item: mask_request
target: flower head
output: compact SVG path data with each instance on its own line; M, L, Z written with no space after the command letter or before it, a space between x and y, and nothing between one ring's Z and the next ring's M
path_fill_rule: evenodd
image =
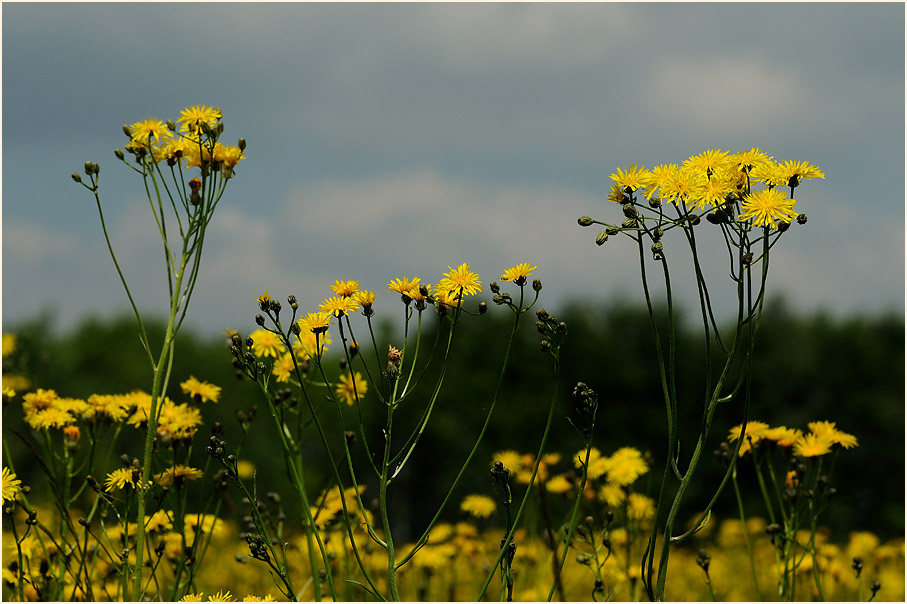
M742 212L738 218L739 221L751 220L754 226L778 228L775 219L784 222L789 222L799 214L791 208L797 201L790 199L780 190L776 188L760 190L745 196L741 204Z
M338 279L330 288L337 295L344 297L350 297L358 291L359 287L359 282L354 280L342 280Z
M634 191L642 186L647 184L651 175L649 171L642 166L638 167L633 163L627 171L619 167L616 173L611 174L610 178L615 181L622 190L630 189Z
M194 133L200 132L203 124L213 128L221 118L222 114L220 108L214 108L203 105L195 105L182 110L180 118L177 121L181 131L186 131Z
M192 375L188 379L180 384L183 393L189 395L198 402L206 402L208 401L217 402L221 392L221 387L199 380Z
M12 354L16 350L17 338L14 334L4 333L2 336L2 358L6 358Z
M21 481L17 478L15 473L11 472L7 467L3 467L2 472L2 498L4 503L14 501L21 492Z
M496 507L495 501L488 496L476 494L470 494L465 497L461 503L460 510L478 518L487 518L495 511Z
M816 457L824 455L830 452L833 443L829 434L822 434L808 433L800 438L794 445L794 453L803 457Z
M257 357L276 357L281 353L285 351L285 347L279 336L275 333L267 330L259 330L252 332L249 337L253 339L252 352Z
M477 293L481 288L481 282L478 275L470 270L470 263L463 263L455 270L449 266L449 272L444 274L444 278L438 283L437 290L446 291L457 296L461 294L470 295Z
M684 167L689 167L699 172L708 178L729 164L728 153L717 149L711 149L691 157L684 162Z
M648 471L648 466L639 450L631 447L623 447L607 458L605 465L605 471L610 483L626 486L630 485L640 476Z
M335 393L338 399L345 402L347 405L351 406L365 395L367 391L367 384L360 372L356 371L351 378L348 374L341 374L335 389Z
M339 295L327 299L318 306L324 312L338 318L348 314L356 310L359 305L355 300L350 297Z
M168 486L175 483L178 487L187 480L193 480L203 477L203 472L198 469L183 465L178 464L166 469L166 470L154 477L156 482L163 486Z
M388 291L394 291L401 294L406 294L407 291L418 287L420 278L415 275L411 281L405 274L402 278L396 279L388 283Z
M151 118L145 120L134 123L128 127L131 132L131 141L141 145L146 145L150 142L154 143L164 139L172 138L172 134L163 121Z
M137 468L122 468L115 470L107 475L105 482L105 491L110 492L113 490L123 489L127 487L135 487L140 480L140 477L136 476L139 472Z
M315 313L308 313L306 317L299 320L298 323L303 331L307 330L311 333L317 334L326 332L332 319L332 314L327 312L317 312Z
M511 281L519 285L524 285L527 279L537 267L526 263L520 263L511 268L507 269L499 278L503 281Z

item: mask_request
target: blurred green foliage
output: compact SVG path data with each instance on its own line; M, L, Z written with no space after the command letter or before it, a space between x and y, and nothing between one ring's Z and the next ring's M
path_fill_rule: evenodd
M851 530L870 530L884 539L904 535L904 321L899 315L834 319L822 314L803 316L792 313L777 299L766 306L757 346L751 419L806 429L807 421L830 420L859 439L860 447L838 455L833 480L839 497L820 519L843 541ZM582 439L568 422L572 403L570 394L577 381L584 381L598 393L600 404L594 444L606 455L625 445L651 453L653 469L638 488L656 490L666 445L664 407L649 322L644 307L583 301L554 314L568 323L569 333L562 355L562 377L558 390L558 412L547 450L563 453L562 467L572 467L568 459L582 448ZM428 524L480 430L500 368L511 319L509 314L493 306L485 316L467 318L459 325L446 381L429 427L405 470L391 486L393 519L406 539ZM35 385L72 398L150 388L151 374L131 317L86 320L67 333L59 331L48 316L4 328L19 336L17 356ZM177 402L185 401L178 384L191 375L224 387L221 402L202 405L206 423L222 422L228 447L235 447L241 436L235 413L258 405L259 411L241 456L257 465L259 492L276 491L290 496L279 447L256 386L236 379L225 335L198 335L185 328L179 335L168 395ZM492 425L449 509L449 519L457 519L459 499L471 492L491 493L488 471L494 451L536 452L553 390L551 358L539 351L533 315L523 320ZM678 344L681 434L698 434L704 391L701 383L703 356L702 333L680 320ZM4 408L4 435L21 478L38 477L40 472L14 432L27 433L19 410ZM709 458L701 466L681 517L691 517L709 500L724 468ZM312 429L305 476L314 493L326 488L329 476L318 436ZM717 415L707 451L714 450L740 420L740 404L728 403ZM749 465L742 462L739 473L749 515L765 516ZM395 433L403 435L417 422L426 401L417 396L407 401L413 411L395 414ZM363 411L369 445L377 451L383 440L380 430L382 412L376 405ZM718 518L736 517L736 504L729 486L715 507ZM330 434L339 437L334 410L315 395ZM389 324L379 330L378 351L400 344ZM201 468L209 429L199 430L194 448ZM163 323L146 323L153 346L162 341ZM436 359L419 388L427 394L440 364ZM329 367L339 373L336 337ZM681 456L688 455L695 443L681 440ZM135 439L133 451L115 451L138 456L141 439ZM355 415L350 411L345 428L355 429ZM366 455L363 444L357 443L353 454ZM432 315L427 333L433 333L437 321ZM359 459L361 476L368 463ZM372 486L365 498L377 494Z

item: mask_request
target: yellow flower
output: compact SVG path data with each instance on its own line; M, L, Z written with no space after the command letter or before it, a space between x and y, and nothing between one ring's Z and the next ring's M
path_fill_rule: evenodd
M670 178L660 185L660 191L662 202L670 202L678 205L701 197L706 183L707 179L701 172L688 168L683 168L673 171Z
M153 118L150 118L145 120L134 123L129 126L131 133L131 140L136 143L146 145L149 141L154 142L171 138L172 134L164 122Z
M409 289L417 288L420 280L420 278L416 276L411 280L405 275L401 278L396 279L388 283L388 291L394 291L404 295Z
M598 497L610 506L614 508L620 506L626 499L626 491L620 486L613 484L606 484L598 491Z
M261 597L252 595L248 595L242 599L243 602L271 602L275 601L274 597L270 594L267 594L263 597Z
M285 351L284 345L280 338L276 333L266 330L259 330L253 331L250 335L253 341L252 350L253 354L258 357L276 357Z
M180 386L184 394L189 394L196 402L204 402L211 401L216 403L220 395L221 387L209 383L201 381L190 375L189 379L181 383Z
M181 111L181 116L177 121L181 131L187 131L195 133L201 131L201 124L205 124L211 127L216 126L217 122L223 117L220 108L214 108L203 105L195 105L187 108Z
M648 185L642 194L647 198L651 198L656 189L665 186L673 180L678 170L678 164L666 164L653 167L650 171ZM614 185L617 189L616 194L612 186L612 193L607 199L620 203L623 203L623 194L620 190L619 185Z
M131 467L129 468L122 468L115 470L107 475L105 482L105 491L110 492L117 489L123 489L127 487L135 487L140 478L135 476L139 471Z
M642 166L638 167L633 163L628 170L624 170L618 166L617 172L610 175L610 178L615 181L622 190L629 188L634 191L647 183L652 174Z
M608 482L622 486L627 486L631 484L640 476L648 471L648 466L640 451L631 447L623 447L607 458L605 469L608 478Z
M180 602L202 602L203 592L194 594L188 594L178 601Z
M301 318L298 322L302 332L308 331L313 334L326 332L332 319L331 313L325 312L319 312L315 313L308 313L305 318ZM326 339L324 343L329 343Z
M546 491L557 494L563 494L573 489L573 485L567 477L563 474L558 474L550 479L545 485Z
M458 297L460 294L471 295L477 293L481 288L481 282L478 275L470 270L470 263L463 263L455 270L449 266L449 273L444 273L444 277L438 284L437 289L451 293Z
M711 149L691 157L684 162L683 166L696 170L707 177L710 177L721 169L729 165L730 161L728 157L728 152L715 149Z
M596 447L592 447L589 452L589 457L587 469L587 475L588 479L593 480L597 479L606 473L608 465L608 458L604 457ZM573 457L574 465L577 469L581 468L585 460L586 450L581 450Z
M376 295L375 293L367 290L358 290L353 295L353 299L366 311L370 309L374 303Z
M773 159L763 152L757 147L745 151L736 153L729 158L735 162L738 171L749 173L757 166L769 164Z
M162 486L168 486L175 483L178 488L187 480L193 480L203 477L203 472L198 469L178 464L166 469L166 470L155 476L155 480Z
M847 449L859 446L856 437L847 433L837 430L835 422L823 421L809 422L808 426L811 432L829 440L834 445L839 445Z
M338 384L336 386L335 393L338 399L351 406L365 395L367 391L367 383L359 371L354 373L352 378L345 374L340 375Z
M16 350L17 339L15 335L6 333L7 334L2 334L2 358L6 358L12 354Z
M527 263L520 263L511 268L507 269L499 278L503 281L511 281L519 285L524 285L528 277L532 272L538 268Z
M809 433L800 438L794 445L794 450L795 454L805 457L816 457L824 455L830 452L832 443L830 436L826 434L822 435L813 433Z
M235 600L229 590L225 591L220 591L215 594L208 597L207 602L232 602Z
M272 372L275 376L277 382L288 382L289 378L295 370L296 364L293 355L290 353L284 353L273 363Z
M801 430L793 428L788 428L784 426L779 426L768 429L761 434L761 439L770 440L775 441L778 446L785 447L791 447L803 435Z
M255 301L258 302L260 307L265 308L269 302L271 298L267 289L260 296L255 298Z
M330 288L337 295L344 297L350 297L358 291L359 287L359 282L354 280L342 280L338 279Z
M17 478L16 474L11 472L7 467L3 467L2 472L2 498L4 503L15 501L21 492L21 481Z
M338 318L356 310L358 307L358 303L350 297L342 296L338 295L327 299L318 306L324 312Z
M64 427L75 422L75 417L68 412L58 407L52 407L25 417L26 421L36 430L57 429Z
M654 501L650 498L644 495L636 493L630 493L627 498L627 512L630 519L640 522L644 522L653 518L655 511Z
M738 217L739 221L753 220L753 226L770 226L777 229L778 227L775 221L789 222L799 214L791 207L798 202L795 200L787 198L783 191L776 188L760 190L745 196L741 204L742 213Z
M476 494L470 494L465 497L461 503L460 507L461 511L468 513L477 518L487 518L495 511L496 507L494 500L487 496Z
M240 479L244 480L248 480L252 478L256 470L255 465L251 462L247 460L237 460L237 473Z
M768 424L760 421L749 421L746 426L746 430L744 435L744 439L739 452L739 456L743 456L746 452L750 450L750 444L756 444L769 428ZM735 442L740 435L742 425L738 425L730 429L728 438L729 442Z
M129 415L129 409L132 405L129 395L109 395L93 394L87 399L91 408L84 414L90 418L103 419L113 421L124 421Z
M812 166L806 161L786 160L777 167L775 174L775 180L778 185L796 187L803 181L812 178L825 178L824 173L817 166Z

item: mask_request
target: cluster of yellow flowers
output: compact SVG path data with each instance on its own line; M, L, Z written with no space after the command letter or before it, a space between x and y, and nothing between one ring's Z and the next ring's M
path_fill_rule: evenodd
M216 140L220 133L221 109L200 105L185 108L176 123L171 121L165 122L152 117L124 127L125 132L129 138L129 143L125 147L127 151L154 163L164 161L172 165L179 163L192 167L211 166L221 169L224 178L229 178L238 162L244 158L242 142L238 146L224 145Z
M277 382L289 382L296 368L314 356L321 357L333 342L328 330L334 319L340 319L358 310L366 317L372 317L376 292L360 288L360 281L349 279L336 279L330 288L334 295L326 298L319 306L317 312L309 312L297 320L298 332L291 351L287 349L278 333L270 329L258 329L249 334L253 341L252 352L258 359L273 358L272 372ZM435 305L439 309L456 307L464 296L477 294L483 286L479 275L470 270L470 263L462 263L455 269L451 267L434 287L417 276L395 278L387 284L387 291L399 293L403 302L408 305L415 302L418 308L424 308L426 303ZM358 371L340 376L335 393L339 399L350 405L367 392L367 382ZM502 272L501 281L511 281L522 286L537 267L526 263L521 263ZM268 308L272 298L267 290L254 299L264 311Z
M738 221L752 221L753 226L778 228L777 222L788 223L799 215L792 207L797 201L788 197L778 187L790 187L791 191L807 179L824 178L823 171L807 162L790 160L777 162L758 148L732 154L721 150L709 150L689 158L680 166L673 164L658 165L650 169L632 164L628 169L619 168L611 177L615 182L608 196L613 202L624 203L626 194L640 190L646 199L672 203L701 211L719 207L730 197L741 201ZM762 183L766 189L751 190L755 183Z
M769 445L790 449L797 455L804 457L818 457L829 453L836 447L848 449L858 446L857 437L836 429L836 422L816 421L808 423L809 432L805 433L798 429L781 426L771 427L762 421L748 421L746 427L744 441L741 445L738 455L742 456L756 447L763 445ZM738 425L730 429L728 439L732 444L740 437L742 425Z

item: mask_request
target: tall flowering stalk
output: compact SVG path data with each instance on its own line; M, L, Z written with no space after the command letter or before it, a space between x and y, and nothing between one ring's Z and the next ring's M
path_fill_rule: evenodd
M324 300L317 312L301 313L295 296L288 297L291 316L281 315L283 305L266 292L256 299L262 313L254 319L260 328L245 338L233 335L233 365L259 385L284 450L288 475L303 506L315 600L322 598L321 583L326 582L332 598L337 599L338 593L320 531L323 526L323 511L329 506L341 520L363 581L355 583L377 600L400 600L397 573L427 545L430 532L440 519L489 426L497 402L520 318L534 306L542 286L538 279L531 283L532 294L527 293L528 278L537 267L523 263L505 271L500 278L519 287L516 301L496 283L490 285L494 303L512 310L514 319L498 380L482 428L428 526L414 544L403 550L396 541L390 520L391 486L410 461L430 421L444 385L458 324L465 315L484 315L488 306L483 302L468 309L468 297L481 291L481 278L464 263L444 274L435 287L405 275L388 283L388 291L397 294L402 315L402 339L397 346L378 343L373 326L376 293L360 289L358 281L338 279L331 288L334 295ZM327 455L332 481L318 505L312 506L303 482L302 432L305 425L313 425ZM376 444L363 421L362 405L383 405L387 414ZM339 340L343 351L340 377L332 380L325 365L326 348ZM336 416L338 433L329 435L314 392L322 388ZM385 554L382 570L369 563L374 557L364 555L354 533L358 529ZM377 518L368 513L361 496L368 478L378 480ZM425 344L426 310L433 308L439 319L431 350ZM355 467L350 451L353 443L360 439L368 452L364 469ZM401 413L415 414L415 426L401 436L395 429L395 418ZM290 405L280 383L297 387L304 405ZM362 341L355 335L353 316L359 312L365 319L368 335ZM430 365L440 357L440 367L432 383L419 390ZM315 543L324 564L324 572L318 572ZM556 339L558 343L566 330L555 325ZM301 594L286 590L283 595L296 600ZM511 524L515 528L522 506ZM268 535L261 535L261 542L269 543Z
M670 547L687 539L708 521L714 503L734 471L738 451L731 456L727 472L693 529L676 535L674 527L680 507L697 469L719 404L738 404L741 423L737 451L744 439L751 398L751 379L754 347L762 315L771 249L794 222L806 224L806 216L795 210L794 190L809 178L824 178L822 171L806 162L793 161L777 162L756 148L735 154L713 149L687 159L682 165L668 164L648 169L634 165L610 175L615 182L607 198L620 205L624 219L618 225L582 217L577 221L583 227L599 224L606 228L596 238L598 246L619 233L628 237L637 244L641 278L657 353L656 358L665 406L668 433L666 459L656 507L656 519L641 566L641 576L650 600L664 600ZM698 435L684 435L684 443L695 442L688 459L681 458L678 413L691 408L689 403L681 404L676 386L676 329L673 292L669 262L684 260L690 252L699 299L704 348L702 419ZM720 333L712 306L711 283L700 265L699 240L716 233L726 252L730 285L736 293L736 320L731 335ZM667 317L667 330L660 328L650 290L649 266L654 265L663 279ZM717 349L725 360L720 368L712 366L712 358ZM686 246L665 243L672 230Z
M141 340L153 374L151 395L140 480L136 486L137 514L135 549L136 561L133 571L131 600L142 600L146 500L151 477L152 449L158 430L161 408L160 402L169 382L176 335L186 316L188 305L198 278L205 236L212 217L238 162L244 158L245 140L240 138L236 146L225 145L219 141L224 129L220 110L205 106L193 106L183 110L177 123L150 118L122 127L128 139L125 150L116 149L115 156L140 176L164 252L170 305L163 344L155 357L142 318L112 246L104 216L99 193L99 164L86 162L84 169L87 182L77 172L72 175L74 181L81 184L94 195L107 247L138 323ZM174 224L179 237L173 237Z

